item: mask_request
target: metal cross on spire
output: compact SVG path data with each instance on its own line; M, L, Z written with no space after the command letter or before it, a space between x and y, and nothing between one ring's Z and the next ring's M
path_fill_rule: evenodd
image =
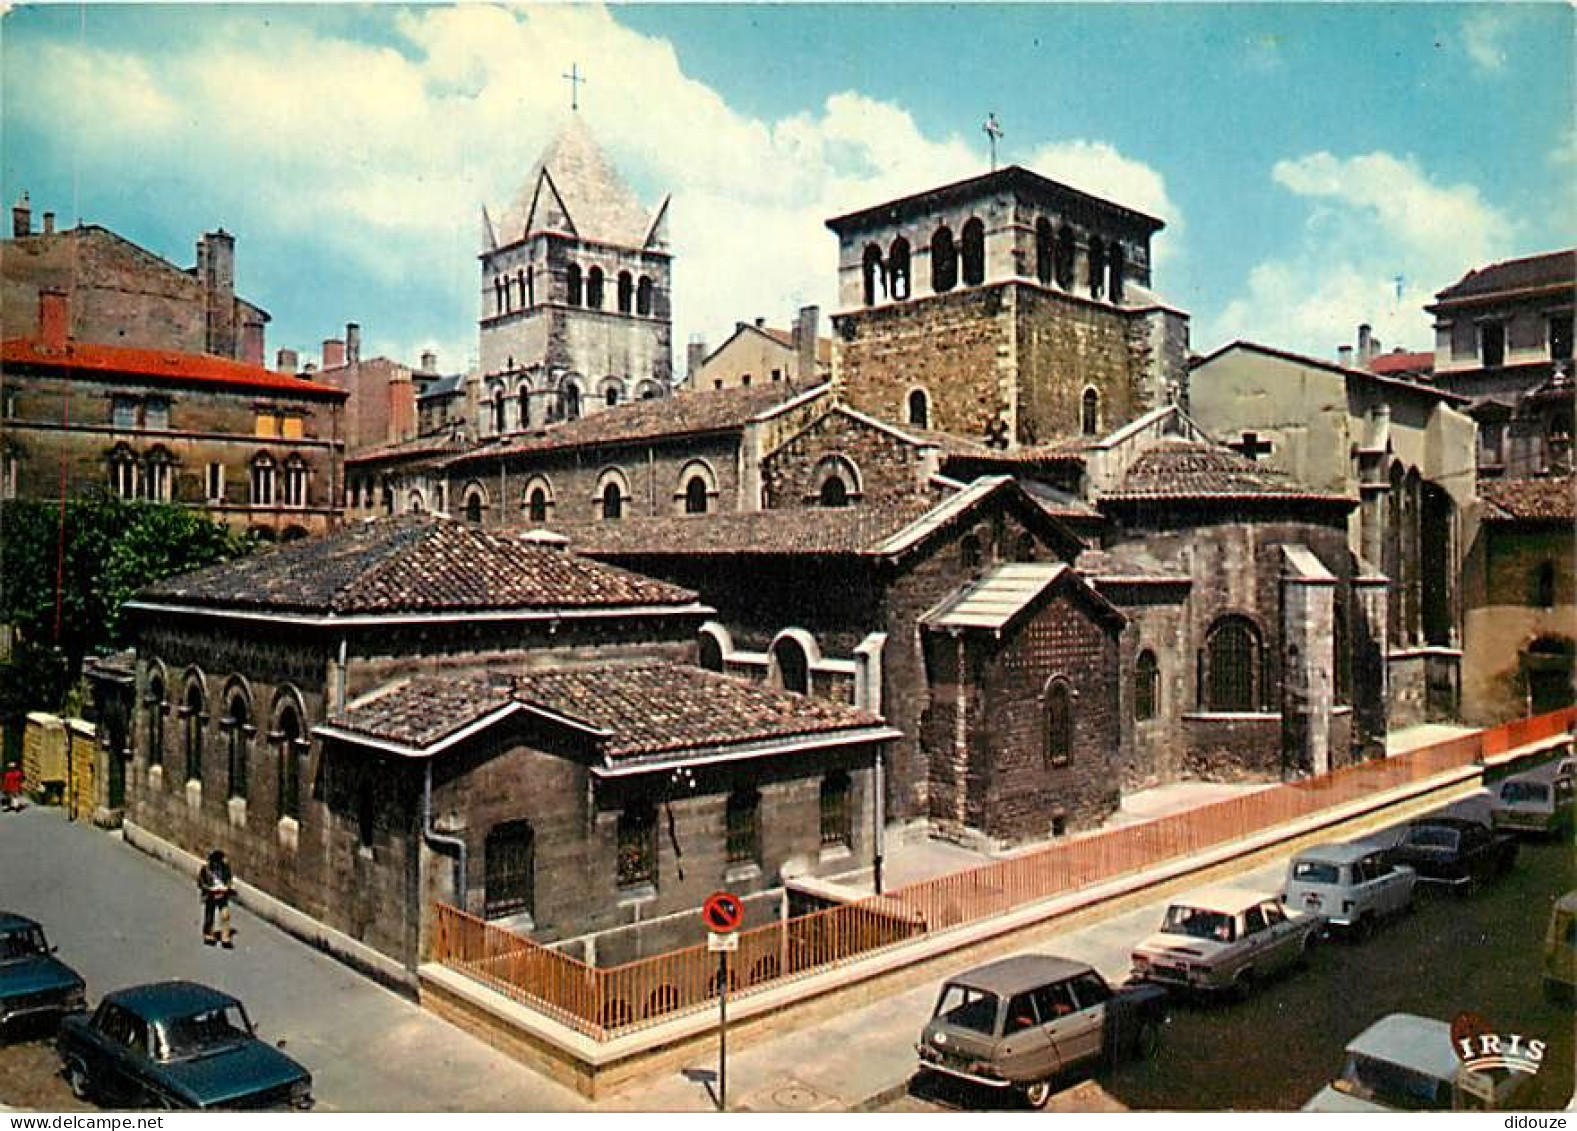
M589 81L584 77L579 75L578 64L573 64L570 72L560 76L571 84L572 100L572 111L578 111L578 86Z
M997 142L1004 135L1004 131L995 117L994 112L989 112L982 128L988 138L990 149L990 169L995 172L997 164Z

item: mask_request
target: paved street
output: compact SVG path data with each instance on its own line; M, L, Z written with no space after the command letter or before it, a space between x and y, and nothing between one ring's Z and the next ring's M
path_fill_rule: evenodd
M99 830L67 823L60 811L34 807L20 814L0 814L0 906L40 920L63 958L86 978L91 1002L105 991L131 984L178 977L209 983L242 998L264 1038L286 1041L286 1051L312 1069L320 1108L327 1110L578 1110L585 1106L576 1094L551 1082L237 907L235 951L202 946L199 903L193 882ZM54 1065L43 1042L0 1048L0 1103L27 1102L55 1108L76 1107L60 1080L38 1080L42 1067Z
M1550 1042L1543 1067L1519 1106L1545 1110L1565 1106L1573 1090L1573 1024L1571 1011L1545 1002L1540 991L1540 946L1553 900L1577 884L1577 862L1568 843L1523 841L1514 874L1471 896L1425 898L1415 914L1387 925L1363 945L1332 944L1317 951L1309 969L1264 986L1245 1004L1175 1006L1158 1058L1101 1074L1098 1084L1102 1103L1134 1109L1296 1109L1340 1070L1345 1042L1379 1017L1401 1010L1448 1020L1463 1010L1478 1013L1499 1028L1542 1036ZM1114 982L1126 977L1131 944L1156 928L1165 906L1160 902L1062 936L1034 949L1089 960ZM991 1096L922 1079L882 1110L927 1111L990 1106ZM1246 873L1239 882L1270 888L1280 883L1286 865L1282 862ZM1453 809L1476 815L1484 812L1484 801L1470 798ZM912 1018L916 1034L928 1005Z

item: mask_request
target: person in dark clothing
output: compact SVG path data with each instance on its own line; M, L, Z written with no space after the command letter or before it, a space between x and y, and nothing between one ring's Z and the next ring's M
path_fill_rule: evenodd
M229 902L233 894L233 873L222 850L215 849L210 854L206 863L199 873L197 882L203 898L203 940L205 945L220 945L227 949L233 948Z

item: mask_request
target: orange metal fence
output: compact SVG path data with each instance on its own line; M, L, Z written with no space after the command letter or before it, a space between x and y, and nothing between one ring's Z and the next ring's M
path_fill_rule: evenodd
M1239 796L1142 824L1108 830L913 884L881 895L740 932L739 950L730 956L729 993L745 993L826 970L933 933L968 924L1227 843L1295 820L1439 774L1563 732L1577 722L1577 709L1570 708L1498 726L1387 758L1346 767L1324 775ZM444 904L437 904L430 957L597 1040L607 1040L714 1001L722 982L716 956L698 945L608 968L593 967Z

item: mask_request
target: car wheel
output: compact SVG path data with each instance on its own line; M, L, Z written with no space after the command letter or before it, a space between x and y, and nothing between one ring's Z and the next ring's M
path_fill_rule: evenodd
M1298 969L1306 969L1310 964L1312 954L1318 942L1317 932L1311 931L1304 936L1299 948L1299 952L1295 964Z
M1154 1020L1147 1019L1141 1025L1135 1040L1134 1053L1136 1059L1142 1061L1152 1061L1159 1051L1162 1038L1160 1025Z
M74 1097L82 1101L91 1101L93 1093L93 1088L85 1066L79 1060L73 1059L65 1065L65 1074L66 1080Z
M1037 1110L1041 1110L1047 1105L1052 1093L1050 1080L1041 1080L1024 1086L1021 1091L1022 1096L1028 1107Z
M1374 928L1374 916L1369 913L1364 913L1358 918L1353 927L1351 934L1352 942L1360 944L1366 942L1372 937Z
M1232 996L1235 1001L1241 1002L1247 1000L1253 993L1255 982L1255 975L1253 970L1246 970L1239 974L1232 985Z

